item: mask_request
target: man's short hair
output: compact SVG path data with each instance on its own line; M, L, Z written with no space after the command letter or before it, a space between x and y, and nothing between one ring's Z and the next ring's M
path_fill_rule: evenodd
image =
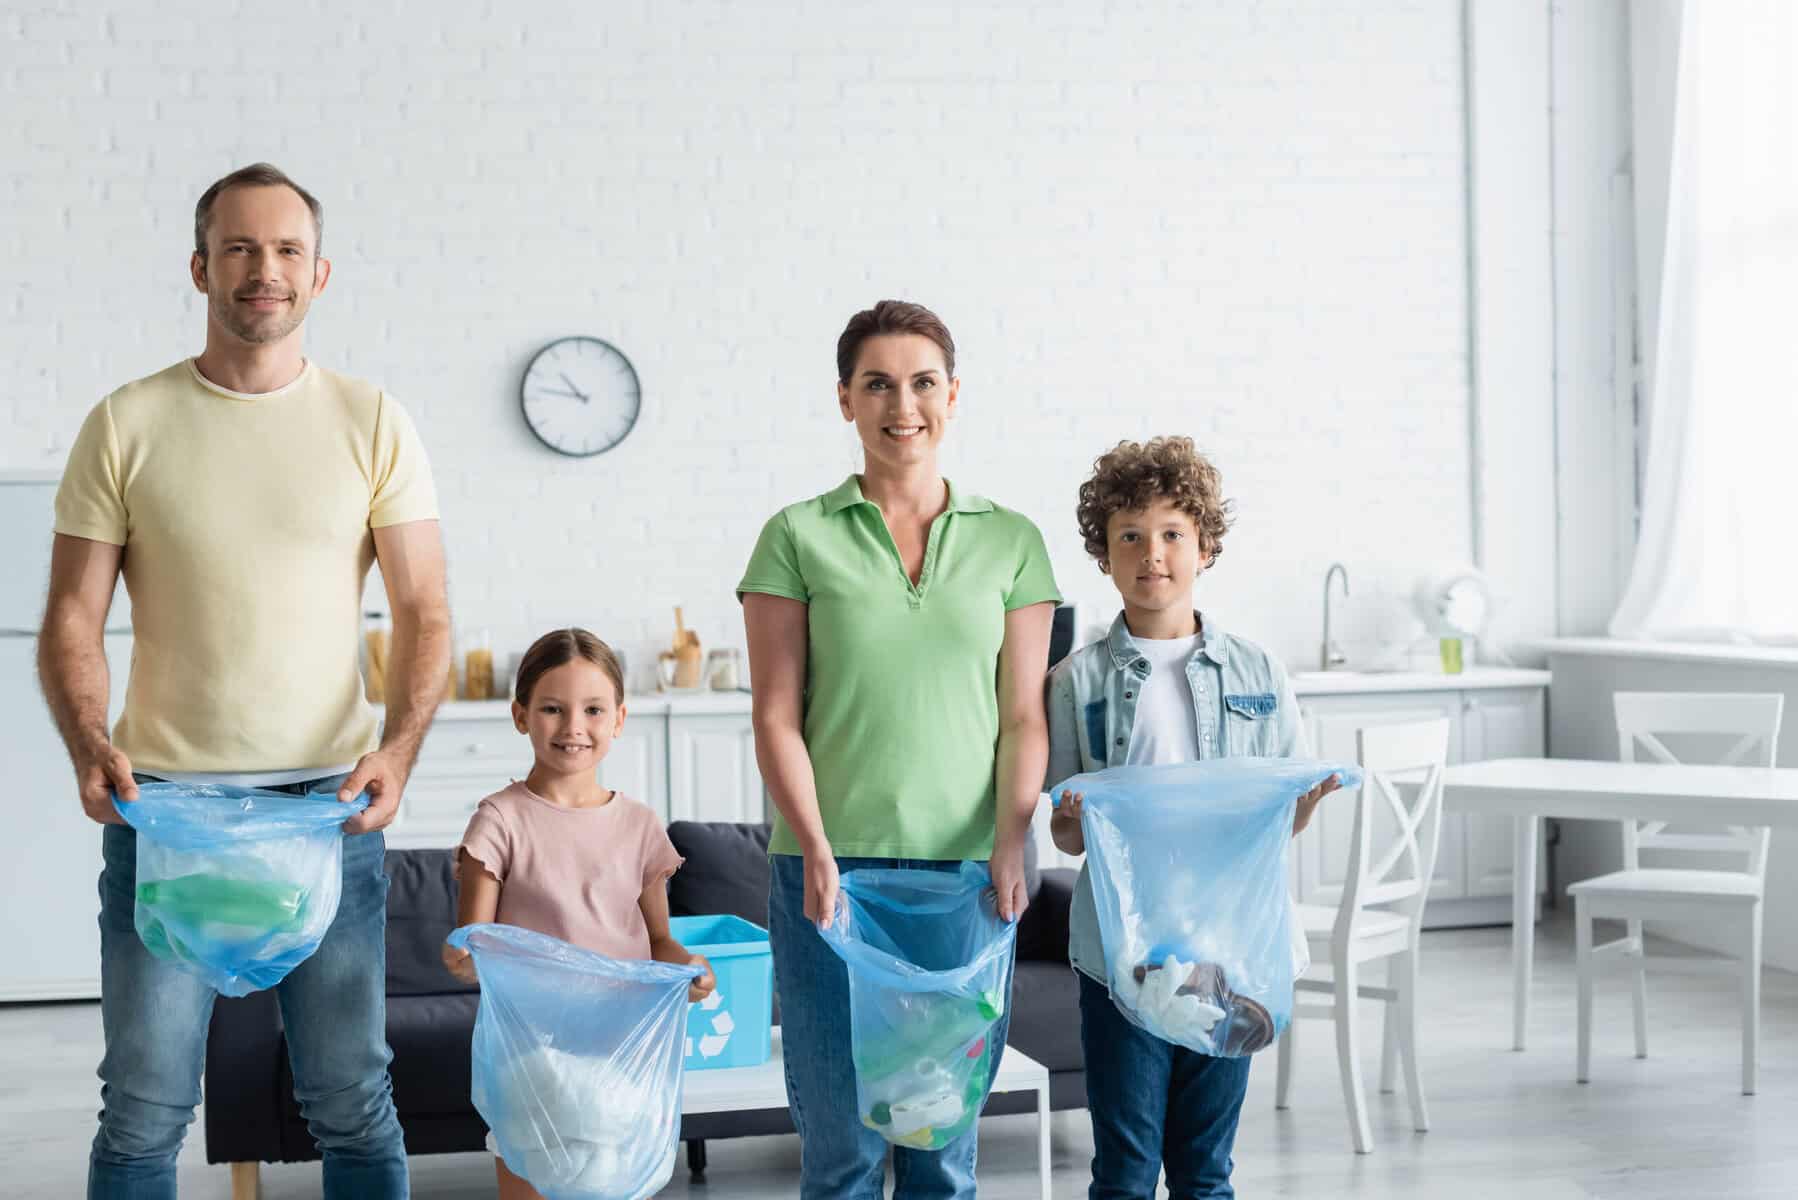
M284 186L295 192L307 205L315 226L315 257L322 253L322 205L314 196L278 168L266 162L258 162L234 171L213 183L201 196L196 206L194 220L195 252L204 260L207 255L207 235L214 205L221 194L234 187L269 186Z

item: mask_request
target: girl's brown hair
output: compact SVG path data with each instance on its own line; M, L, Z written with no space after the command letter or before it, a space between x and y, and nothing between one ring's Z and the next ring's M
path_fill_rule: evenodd
M1197 530L1201 552L1214 559L1222 553L1222 538L1232 522L1231 503L1223 497L1220 473L1187 436L1154 437L1144 444L1125 440L1095 461L1093 476L1080 487L1076 518L1088 553L1102 563L1108 562L1108 523L1113 512L1142 510L1157 500L1166 500L1191 517Z
M515 702L528 708L534 688L545 673L579 658L598 666L613 683L618 704L623 702L625 694L622 665L613 650L589 631L578 628L566 628L544 635L535 641L519 661L514 690Z
M847 385L851 380L862 344L870 337L899 334L915 334L931 339L943 353L947 377L954 378L955 348L952 336L943 321L927 308L915 303L888 299L853 315L839 338L836 355L839 381Z

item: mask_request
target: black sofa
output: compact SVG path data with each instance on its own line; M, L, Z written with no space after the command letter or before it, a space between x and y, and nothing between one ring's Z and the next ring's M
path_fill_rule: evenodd
M388 852L387 1025L394 1098L410 1155L483 1150L486 1128L470 1101L470 1042L478 1001L477 990L454 979L441 965L440 948L455 919L456 895L448 850L393 850ZM209 1032L204 1075L206 1157L210 1163L298 1162L317 1159L318 1150L297 1108L278 1004L270 991L217 1000ZM1033 900L1020 924L1009 1042L1050 1068L1053 1109L1083 1108L1087 1100L1079 1040L1078 989L1067 959L1068 921L1074 874L1065 870L1036 871L1033 852L1026 859ZM733 913L765 927L768 870L766 826L675 822L668 832L687 862L670 883L670 908L675 915ZM703 1171L705 1140L793 1131L789 1112L781 1108L690 1117L681 1125L691 1169ZM1021 1093L992 1097L987 1114L1034 1111L1034 1095Z

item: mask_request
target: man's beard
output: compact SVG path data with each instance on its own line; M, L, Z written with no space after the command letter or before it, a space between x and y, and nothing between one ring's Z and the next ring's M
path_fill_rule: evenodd
M290 307L286 313L248 314L239 311L236 297L228 295L222 297L209 295L209 304L213 316L221 326L243 341L252 344L266 344L284 339L303 323L305 311L297 302L297 295L290 298Z

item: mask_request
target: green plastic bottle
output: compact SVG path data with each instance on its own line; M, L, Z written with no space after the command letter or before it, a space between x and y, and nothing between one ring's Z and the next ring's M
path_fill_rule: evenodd
M877 1080L913 1068L920 1060L929 1059L947 1063L959 1056L970 1042L984 1034L1003 1012L1003 996L987 990L974 999L938 995L902 1028L873 1046L856 1047L854 1059L856 1073L865 1080Z
M137 886L137 901L154 909L165 918L192 924L206 923L223 924L271 930L299 924L308 890L293 883L224 877L206 873L197 873L169 879L144 882Z

